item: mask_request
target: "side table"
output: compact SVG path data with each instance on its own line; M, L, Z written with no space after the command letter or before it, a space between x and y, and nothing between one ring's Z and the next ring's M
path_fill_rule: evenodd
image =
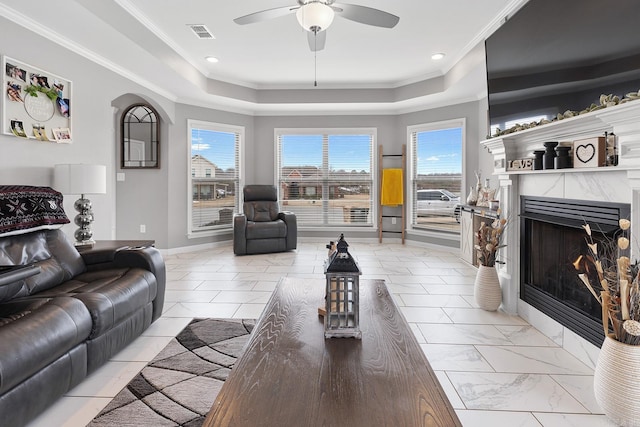
M77 249L80 253L88 251L104 251L102 250L115 251L131 248L140 248L151 247L155 245L155 240L99 240L92 246L87 246L77 247Z

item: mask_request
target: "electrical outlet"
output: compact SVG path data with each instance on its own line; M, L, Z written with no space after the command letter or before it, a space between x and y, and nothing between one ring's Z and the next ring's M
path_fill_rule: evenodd
M142 224L140 226L140 233L146 233L146 225Z
M397 221L396 217L392 217L391 220L392 225L396 225Z

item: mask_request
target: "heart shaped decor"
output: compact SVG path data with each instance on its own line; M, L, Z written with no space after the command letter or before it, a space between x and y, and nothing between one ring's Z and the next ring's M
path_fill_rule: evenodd
M592 160L595 155L596 150L594 144L588 144L584 145L579 145L576 149L576 158L581 162L585 164Z

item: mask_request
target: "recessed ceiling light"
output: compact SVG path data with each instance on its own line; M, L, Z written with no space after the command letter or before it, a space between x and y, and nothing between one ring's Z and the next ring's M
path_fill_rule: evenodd
M204 58L209 62L214 63L220 62L219 61L219 59L215 57L211 56L208 56Z
M444 58L445 56L445 54L443 53L436 53L431 56L432 61L433 60L440 60Z

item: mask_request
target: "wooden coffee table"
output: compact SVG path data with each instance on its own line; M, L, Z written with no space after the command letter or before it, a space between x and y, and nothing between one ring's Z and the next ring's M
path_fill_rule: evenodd
M325 339L323 322L316 310L324 304L325 280L308 280L285 278L279 283L256 326L244 353L235 366L216 399L203 426L324 426L370 427L375 426L462 426L404 317L400 314L383 281L360 281L360 325L363 339L343 338Z

